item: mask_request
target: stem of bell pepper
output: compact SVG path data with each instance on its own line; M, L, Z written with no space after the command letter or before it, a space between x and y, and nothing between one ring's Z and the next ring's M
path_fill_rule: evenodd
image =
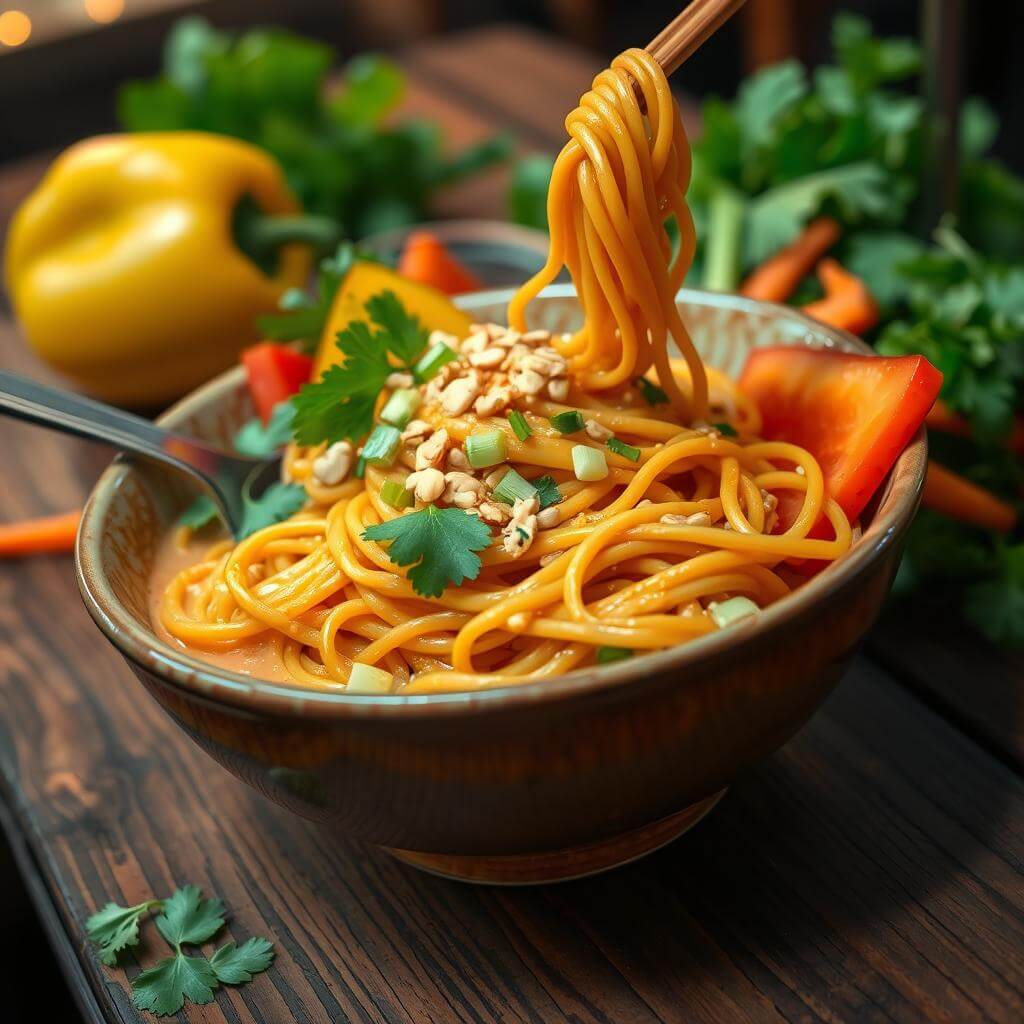
M273 215L265 212L248 196L241 200L235 210L233 221L233 233L236 245L266 273L273 273L279 249L285 245L299 243L309 245L316 255L324 255L334 250L342 238L338 224L330 218L318 215L304 214Z

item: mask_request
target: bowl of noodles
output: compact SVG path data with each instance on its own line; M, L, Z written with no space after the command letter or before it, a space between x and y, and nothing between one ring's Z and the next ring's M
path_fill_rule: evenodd
M761 437L762 409L735 383L752 353L769 347L870 354L864 344L790 309L733 296L679 290L694 253L693 225L685 203L690 151L665 77L650 55L634 49L616 59L566 121L570 139L556 161L549 198L550 250L546 265L519 289L462 295L446 329L418 334L384 292L365 304L371 320L393 328L385 363L374 363L374 337L363 323L295 402L283 473L297 505L241 538L195 539L177 526L193 495L186 483L152 467L119 460L103 475L85 510L77 551L80 588L92 616L149 691L189 735L223 765L277 802L440 875L481 882L522 883L573 878L629 861L677 837L708 813L737 774L787 741L831 690L884 600L923 484L926 460L923 430L890 446L895 461L871 503L844 512L810 451L781 437ZM254 411L241 369L201 388L164 415L165 425L226 447ZM565 267L573 284L553 283Z

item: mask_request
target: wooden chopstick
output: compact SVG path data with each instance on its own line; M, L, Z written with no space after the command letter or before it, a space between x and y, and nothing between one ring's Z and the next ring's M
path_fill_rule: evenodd
M673 73L744 4L745 0L693 0L645 47L662 67L667 77Z

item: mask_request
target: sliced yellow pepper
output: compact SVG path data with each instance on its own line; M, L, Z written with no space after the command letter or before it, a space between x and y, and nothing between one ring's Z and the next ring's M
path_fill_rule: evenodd
M275 253L266 248L249 256L239 247L241 214L294 215L300 211L277 163L262 150L235 140L198 131L98 137L75 145L61 155L13 218L6 243L5 270L8 290L17 318L36 353L81 388L114 403L144 406L168 402L232 364L241 348L257 339L256 317L273 309L286 288L305 284L311 265L311 252L305 244L285 244ZM272 235L274 246L282 242L282 232Z

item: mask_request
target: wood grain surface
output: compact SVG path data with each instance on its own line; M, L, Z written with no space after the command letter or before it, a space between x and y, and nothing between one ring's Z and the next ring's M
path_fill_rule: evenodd
M0 814L87 1020L148 1020L131 1006L128 980L139 968L108 970L93 955L82 932L86 916L109 899L130 904L192 881L228 903L232 939L265 934L278 946L275 966L248 986L222 989L209 1007L187 1007L178 1019L193 1022L629 1022L1019 1022L1024 1016L1024 784L1017 767L1021 673L989 652L971 661L972 637L955 637L954 655L912 653L916 640L878 633L872 657L859 659L838 691L795 741L735 784L716 812L684 839L632 866L590 880L533 889L472 888L426 876L356 843L341 843L262 799L207 758L164 716L96 630L78 599L70 557L0 564ZM476 37L422 45L408 57L415 84L408 106L442 119L455 141L467 141L507 124L528 148L557 145L561 119L592 72L578 53L518 31L489 30ZM0 519L62 511L79 503L110 453L0 420ZM501 174L446 196L446 212L501 215ZM48 378L21 345L9 321L0 321L0 363ZM151 928L139 959L149 964L164 952ZM518 69L517 88L495 88L494 69ZM38 1020L50 1020L42 992Z

